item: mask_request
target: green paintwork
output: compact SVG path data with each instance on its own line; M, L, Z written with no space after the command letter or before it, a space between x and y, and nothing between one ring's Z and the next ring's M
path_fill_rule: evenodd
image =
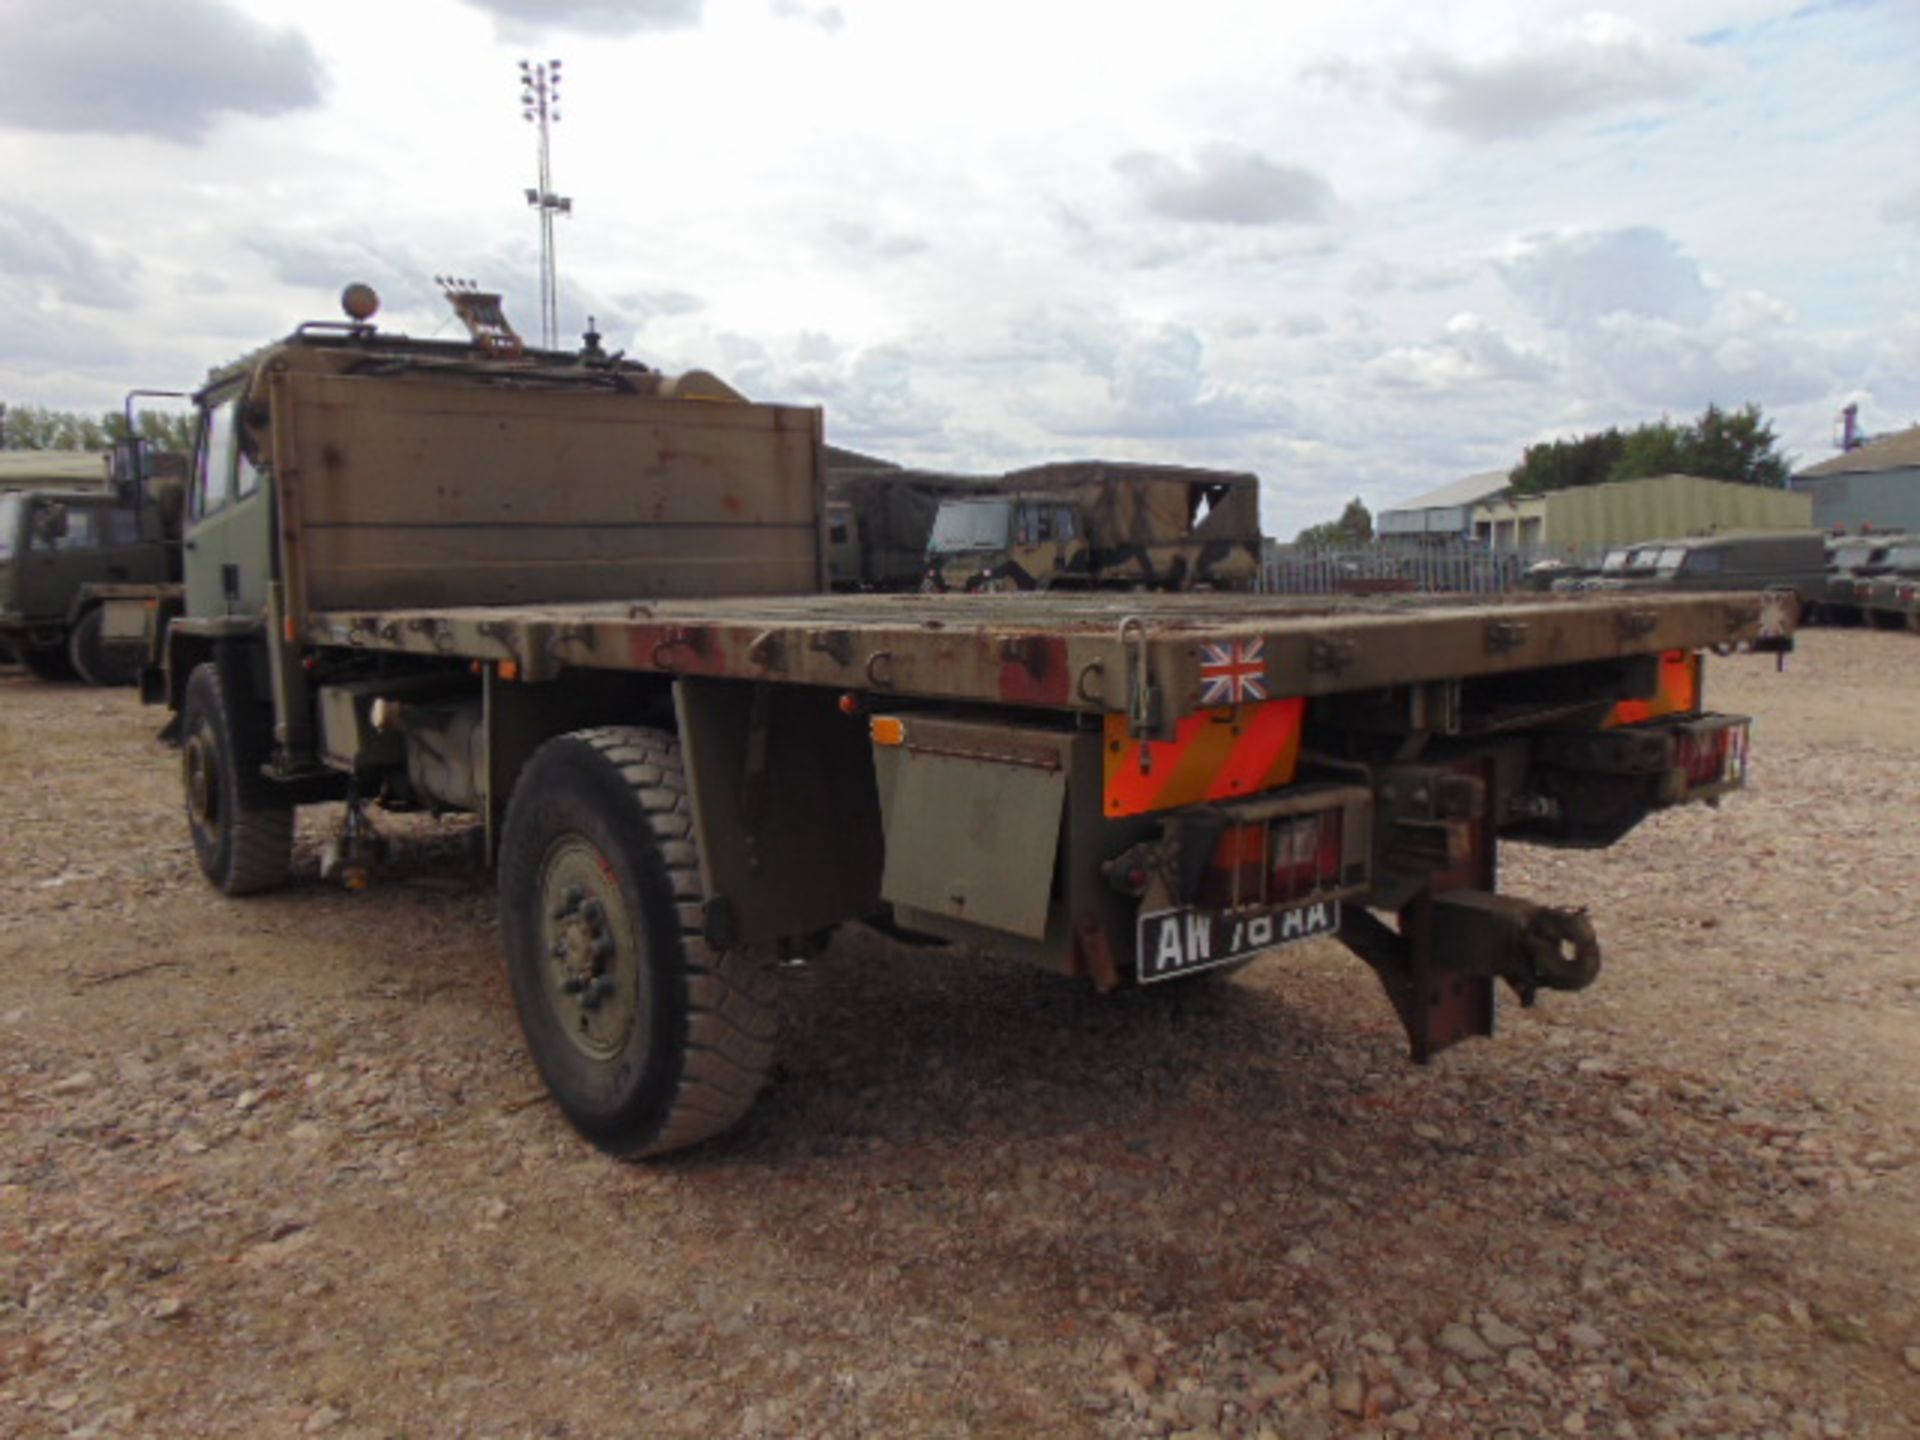
M87 587L162 584L168 579L169 558L158 520L148 509L124 505L112 493L16 492L0 498L0 641L19 647L53 649L63 646L72 623L78 618Z

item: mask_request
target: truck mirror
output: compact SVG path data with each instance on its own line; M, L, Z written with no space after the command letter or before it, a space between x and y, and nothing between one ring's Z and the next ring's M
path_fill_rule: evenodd
M110 474L112 484L121 503L131 503L138 497L145 479L146 441L139 437L115 441L111 453Z

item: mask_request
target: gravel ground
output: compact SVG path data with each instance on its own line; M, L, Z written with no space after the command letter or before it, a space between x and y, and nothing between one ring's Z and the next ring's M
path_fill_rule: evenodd
M398 853L372 891L349 895L314 878L325 810L303 818L301 880L279 896L226 902L198 882L178 811L176 762L132 697L0 677L0 1432L8 1436L1506 1436L1912 1436L1920 1427L1920 903L1911 881L1920 862L1920 641L1894 633L1812 632L1783 675L1759 657L1711 664L1713 702L1758 716L1751 793L1657 818L1605 855L1507 850L1509 889L1595 910L1609 965L1595 990L1503 1010L1502 1033L1415 1071L1367 970L1333 944L1311 944L1189 993L1100 1000L1055 979L965 954L904 951L857 930L787 980L784 1060L772 1093L740 1132L690 1156L644 1168L612 1164L575 1139L546 1101L520 1046L496 946L494 901L457 828L388 821Z

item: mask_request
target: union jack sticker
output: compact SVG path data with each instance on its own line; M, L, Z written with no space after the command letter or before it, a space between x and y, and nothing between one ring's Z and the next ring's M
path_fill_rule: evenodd
M1207 643L1202 646L1200 671L1201 687L1199 703L1204 706L1220 706L1267 699L1268 693L1265 677L1264 640L1258 638L1224 644Z

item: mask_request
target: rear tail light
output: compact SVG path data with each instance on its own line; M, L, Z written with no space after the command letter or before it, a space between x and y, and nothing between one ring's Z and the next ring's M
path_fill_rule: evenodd
M1727 726L1703 733L1695 732L1681 734L1676 738L1674 766L1685 775L1689 791L1728 782L1740 783L1745 777L1748 752L1748 728L1743 724Z
M1342 811L1333 809L1274 822L1275 842L1270 897L1272 903L1284 903L1339 885L1342 855Z
M1339 807L1229 827L1219 838L1195 899L1203 906L1224 911L1251 905L1286 905L1341 886L1343 863L1343 810Z
M1267 862L1269 831L1264 823L1229 826L1218 840L1201 885L1200 901L1212 909L1227 910L1264 902L1264 885Z

